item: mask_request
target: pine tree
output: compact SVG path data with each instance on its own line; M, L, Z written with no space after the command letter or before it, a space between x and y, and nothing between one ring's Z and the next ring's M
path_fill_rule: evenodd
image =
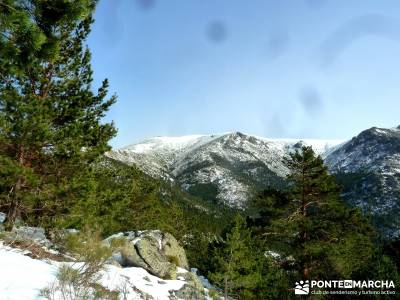
M113 124L101 122L105 113L115 101L115 96L106 100L108 84L106 79L97 91L93 93L90 59L91 55L85 43L92 21L91 15L97 2L93 0L79 0L75 1L61 0L48 1L44 0L8 1L0 2L9 9L0 15L0 45L4 46L0 62L1 73L0 88L0 156L1 172L9 173L9 179L0 181L1 208L7 210L7 223L10 228L17 218L34 214L37 218L53 215L64 211L68 205L66 200L74 197L70 193L80 189L71 185L71 178L86 175L91 162L109 148L107 143L116 133ZM10 54L6 58L3 51Z
M25 61L34 54L37 54L42 47L44 47L45 37L38 27L30 20L29 10L24 8L27 4L22 1L10 0L1 0L0 4L0 75L4 81L7 75L13 73L17 73L22 62Z
M221 248L215 248L213 256L214 263L213 268L215 271L209 274L209 277L220 287L224 290L225 300L229 295L239 299L257 299L255 293L257 285L260 283L261 279L260 271L258 262L259 256L257 251L253 248L252 244L251 232L247 228L243 218L238 214L235 218L233 227L226 235L225 242Z
M338 189L333 180L328 174L327 169L324 165L320 156L316 157L311 147L303 147L300 152L292 153L290 158L285 162L291 172L287 179L293 184L291 192L292 194L292 204L295 208L294 212L290 215L290 219L295 222L298 232L297 242L303 250L299 261L302 272L305 279L309 278L309 273L313 263L313 256L308 249L307 245L311 244L314 229L312 223L316 214L316 210L320 210L324 206L332 206L332 199L338 195Z
M266 227L262 236L266 239L266 244L268 248L280 254L282 267L296 271L297 277L304 279L333 278L341 276L349 278L368 261L373 253L372 228L361 215L358 210L349 208L340 200L340 190L336 184L333 176L329 175L321 157L315 155L311 147L304 147L300 150L295 151L286 162L290 172L288 176L290 187L285 193L273 193L269 195L264 195L275 207L275 211L269 207L268 216L273 216L270 220L262 222Z

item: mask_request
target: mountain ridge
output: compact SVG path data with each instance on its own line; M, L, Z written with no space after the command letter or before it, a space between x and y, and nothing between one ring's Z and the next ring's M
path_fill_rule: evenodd
M255 196L257 192L268 187L280 188L285 185L285 176L288 172L283 160L292 151L306 145L313 147L314 151L323 158L331 173L335 175L343 188L343 197L349 204L360 207L363 212L372 216L375 221L387 235L400 235L400 222L396 216L400 211L400 126L391 128L383 128L373 127L365 130L350 140L284 139L272 139L248 135L238 132L209 135L194 135L178 137L158 137L147 139L142 142L108 152L107 156L127 164L135 165L148 175L175 183L184 190L207 201L224 203L232 207L245 208L248 200Z
M289 139L271 139L247 135L240 132L233 132L216 135L194 135L178 137L158 137L147 139L142 142L108 152L107 155L112 158L128 164L135 164L146 173L152 176L177 183L185 190L193 193L193 187L199 184L208 189L219 189L216 199L234 206L244 207L242 201L250 196L248 184L252 181L251 177L259 177L258 185L262 186L262 181L281 181L280 177L284 177L287 173L287 168L281 163L281 158L294 149L304 145L312 145L318 154L324 155L343 142L342 140L323 140L307 139L303 140ZM215 186L210 188L209 184Z

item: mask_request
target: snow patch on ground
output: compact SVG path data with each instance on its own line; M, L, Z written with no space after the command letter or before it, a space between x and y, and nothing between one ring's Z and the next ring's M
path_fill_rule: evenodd
M40 299L38 297L40 290L45 287L54 280L56 275L58 266L55 262L36 260L24 255L26 252L8 247L0 243L0 298L3 300L9 300L22 299L20 300Z
M67 264L73 267L78 267L80 264L58 262L49 260L41 260L33 259L27 256L28 251L24 251L6 246L0 241L0 300L31 300L44 299L39 296L40 290L46 287L56 280L57 271L60 265ZM111 290L125 290L127 299L145 299L147 295L159 300L169 299L170 295L183 287L186 282L183 280L163 280L150 274L145 269L132 267L128 268L121 268L108 264L102 274L101 284ZM188 271L179 268L178 272L183 273Z
M163 280L150 274L142 268L131 267L129 268L121 268L109 265L103 273L101 284L111 290L126 289L128 292L128 299L144 299L146 294L149 295L155 299L169 299L170 291L176 291L182 288L185 283L183 280ZM135 291L135 288L139 290L144 294L142 295Z

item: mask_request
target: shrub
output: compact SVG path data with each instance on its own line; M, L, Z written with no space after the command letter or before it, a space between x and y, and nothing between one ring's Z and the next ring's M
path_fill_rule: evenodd
M111 256L112 248L102 244L99 232L87 228L78 234L69 235L64 242L64 249L74 256L78 262L70 264L64 264L60 266L57 275L56 280L47 287L41 290L41 296L49 300L56 299L70 300L81 299L118 299L119 291L109 291L98 283L101 278L101 271L103 270L107 260Z

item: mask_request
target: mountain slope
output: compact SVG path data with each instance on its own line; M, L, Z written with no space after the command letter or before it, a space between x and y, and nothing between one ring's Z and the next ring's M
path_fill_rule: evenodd
M190 193L212 202L222 202L237 207L244 207L246 202L255 192L268 186L281 187L284 183L283 177L287 174L287 169L281 160L291 151L304 144L313 146L317 152L321 154L328 152L342 141L294 140L274 140L251 136L236 132L221 135L174 137L159 137L146 140L141 143L132 145L118 150L112 151L107 154L111 158L130 164L136 165L146 173L154 177L173 181Z
M184 217L180 217L180 221L184 223L188 222L195 223L197 230L216 233L223 229L229 221L232 213L230 208L212 203L208 203L199 198L189 194L171 182L165 181L148 175L135 166L129 166L119 161L105 157L100 160L93 166L97 180L101 186L99 199L103 199L104 208L98 211L90 207L90 215L99 219L104 225L103 234L110 234L117 231L125 231L140 225L140 229L151 229L155 227L168 231L179 238L184 232L170 232L175 230L179 231L173 218L163 218L161 214L171 215L183 213ZM112 216L111 221L105 225L102 218L106 210ZM153 209L153 213L157 214L157 218L148 218L143 209L149 214L149 206ZM128 208L133 209L132 213Z
M399 217L400 211L400 126L396 128L387 129L374 127L364 131L328 155L325 160L331 172L337 174L338 181L343 185L344 189L343 195L346 201L351 204L361 208L363 212L372 216L374 221L387 235L396 236L400 235L400 221Z
M234 207L244 208L247 201L259 191L267 187L282 187L285 183L284 178L287 173L283 160L291 151L304 145L309 145L325 159L331 173L335 174L339 182L343 187L343 196L348 203L359 207L367 214L371 215L374 221L385 234L391 236L400 235L400 222L398 217L400 209L400 127L389 129L374 127L364 131L349 141L325 140L268 139L244 134L238 132L219 135L172 137L157 137L117 150L109 152L108 156L125 163L138 166L142 170L153 177L173 182L189 193L210 202L224 203Z

